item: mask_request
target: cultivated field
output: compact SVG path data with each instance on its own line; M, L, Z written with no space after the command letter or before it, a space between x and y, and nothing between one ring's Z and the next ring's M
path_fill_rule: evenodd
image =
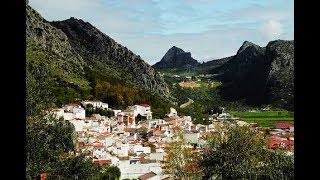
M271 127L277 122L288 122L292 124L294 124L294 115L292 112L284 111L261 111L259 112L229 112L236 117L240 117L243 120L249 123L256 123L260 126L267 127Z
M202 86L198 83L193 81L183 81L178 84L182 87L190 87L191 88L200 87Z

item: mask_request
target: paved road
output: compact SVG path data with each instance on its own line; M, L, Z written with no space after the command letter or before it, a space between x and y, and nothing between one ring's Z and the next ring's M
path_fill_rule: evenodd
M188 98L188 102L184 103L185 104L180 105L180 108L184 108L193 103L194 101L192 99Z

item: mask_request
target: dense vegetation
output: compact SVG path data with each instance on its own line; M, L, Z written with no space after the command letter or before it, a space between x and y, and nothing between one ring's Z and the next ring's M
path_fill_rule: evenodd
M151 105L153 113L153 117L158 118L163 117L169 110L172 105L171 101L164 99L160 96L151 92L127 85L126 83L116 79L111 79L107 76L103 76L95 71L86 70L86 76L89 80L92 88L92 95L94 98L108 103L111 108L116 109L124 109L128 106L145 103Z
M220 131L209 137L209 144L205 150L199 163L200 167L203 171L204 175L204 179L209 179L213 177L220 179L290 179L294 179L294 160L293 156L287 156L284 152L278 151L273 151L265 148L265 143L262 137L258 136L247 127L245 126L242 127L238 126L225 125L225 129L218 130Z
M251 179L294 179L294 160L293 156L289 156L282 152L277 150L275 151L267 149L263 137L257 135L246 126L241 127L236 125L224 124L224 128L217 128L217 133L213 133L207 136L208 144L204 145L204 151L199 153L197 151L192 144L186 141L181 134L176 141L169 143L166 147L168 153L164 162L165 169L164 173L169 174L175 179Z
M201 76L194 74L193 75L189 74L191 79L202 86L194 88L181 87L178 82L187 81L189 80L186 77L185 73L183 73L171 70L162 70L161 72L163 75L165 80L169 86L172 96L175 97L176 107L177 110L180 115L190 115L194 119L194 123L208 124L208 115L216 113L222 113L222 106L228 112L232 112L233 115L240 118L249 123L254 122L261 126L272 126L276 122L284 121L292 123L294 119L292 111L283 110L282 106L271 106L267 104L253 105L248 105L246 99L230 100L224 98L221 92L225 90L225 86L221 82L217 81L212 77ZM271 108L269 112L260 113L259 117L251 116L255 113L251 113L249 117L244 114L251 110L256 110L258 111L266 107L270 107ZM184 108L181 108L178 106L187 102L189 97L191 99L195 102L191 104ZM269 113L267 117L263 117L265 113ZM279 103L283 102L279 98ZM293 98L293 96L289 94L290 97ZM199 79L202 81L197 81Z
M85 74L81 75L74 73L67 66L65 71L61 71L59 66L56 67L48 62L58 58L56 54L38 47L31 40L27 40L27 51L26 55L27 63L27 76L42 76L51 79L51 89L46 89L46 87L39 87L44 91L40 93L50 93L51 99L51 105L54 107L60 107L64 104L67 104L71 102L79 102L85 99L96 99L108 103L111 108L118 109L123 109L130 105L145 103L150 104L154 113L154 117L163 117L169 110L171 103L160 96L151 92L127 85L127 84L119 79L114 78L110 78L110 76L104 76L99 73L88 68L84 69Z
M56 98L53 94L56 87L56 83L55 78L53 78L50 70L45 66L34 66L34 64L27 63L26 76L27 93L26 96L26 164L26 179L33 179L43 173L48 173L48 179L101 179L101 176L109 177L110 176L119 178L120 172L118 168L106 166L102 166L93 164L92 159L85 158L84 155L75 156L74 152L76 145L76 135L73 126L68 122L61 119L54 118L45 114L45 110L49 107L51 107Z
M170 174L173 178L174 179L187 179L198 180L202 179L202 173L200 168L199 167L200 154L194 151L193 146L189 143L187 141L184 137L183 132L178 132L174 138L177 141L170 142L166 144L166 157L163 163L164 165L164 174Z
M170 76L176 75L185 76L198 76L201 74L209 74L216 80L222 82L219 93L220 98L225 102L233 102L237 101L248 106L261 106L269 104L275 107L293 111L294 107L294 74L294 41L277 40L269 42L266 47L261 47L251 42L245 41L234 56L223 58L192 66L187 69L173 68L169 64L180 63L175 56L171 57L170 62L166 61L161 61L162 66L167 68L160 68L162 72ZM168 55L166 54L164 58Z
M241 101L236 101L232 102L223 100L220 94L221 89L219 87L220 83L210 80L209 82L206 78L202 78L201 85L201 87L197 88L189 88L181 87L178 83L186 79L183 77L173 77L171 74L167 75L167 74L163 76L169 87L172 95L175 99L176 105L175 107L180 115L190 115L194 119L194 123L209 124L208 116L217 113L221 113L223 107L228 111L244 111L253 108L247 105L246 105ZM178 107L182 104L187 102L189 97L191 99L195 102L184 108Z

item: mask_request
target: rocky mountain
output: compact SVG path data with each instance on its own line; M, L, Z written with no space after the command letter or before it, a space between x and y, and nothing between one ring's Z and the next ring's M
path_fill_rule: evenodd
M120 90L124 88L136 92L136 96L142 97L148 95L142 91L154 94L164 99L169 97L169 89L161 76L148 64L143 59L102 32L89 23L79 19L71 18L63 21L49 22L40 16L41 15L28 5L26 7L26 32L27 50L26 54L27 58L27 72L31 77L35 77L34 73L38 72L37 68L47 69L46 73L58 83L57 87L60 95L64 93L70 95L70 101L75 98L96 98L97 88L102 83L108 87L117 87L117 91L122 92L121 95L114 92L107 93L108 97L113 98L119 101L124 102L123 98L129 98ZM135 99L130 99L133 103Z
M143 60L142 60L140 56L135 54L127 48L116 42L111 38L100 31L89 23L79 19L71 18L67 20L49 23L53 26L63 31L66 35L71 43L72 48L76 50L83 59L87 66L102 73L102 75L109 75L114 74L122 80L134 86L145 89L149 91L155 92L167 98L169 94L169 89L161 76L159 76L153 68Z
M294 59L294 41L275 40L277 41L270 41L266 47L261 47L250 42L246 41L242 45L235 56L229 58L229 60L221 65L209 70L212 74L219 74L217 78L225 83L221 92L226 99L237 100L243 99L250 104L257 105L271 103L281 107L293 109L293 81Z
M214 69L219 67L226 63L234 57L235 56L229 56L231 57L220 58L222 59L217 59L205 62L200 65L196 68L196 71L200 74L210 74L210 72Z
M183 50L175 46L173 46L168 50L161 60L152 66L153 68L158 69L177 69L186 70L194 67L199 65L200 63L196 60L191 57L191 53L190 52L186 52Z

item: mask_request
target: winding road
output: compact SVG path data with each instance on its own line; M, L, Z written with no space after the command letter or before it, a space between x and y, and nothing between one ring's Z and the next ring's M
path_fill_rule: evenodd
M188 98L188 102L185 103L180 105L180 108L185 108L186 107L194 102L192 99Z

